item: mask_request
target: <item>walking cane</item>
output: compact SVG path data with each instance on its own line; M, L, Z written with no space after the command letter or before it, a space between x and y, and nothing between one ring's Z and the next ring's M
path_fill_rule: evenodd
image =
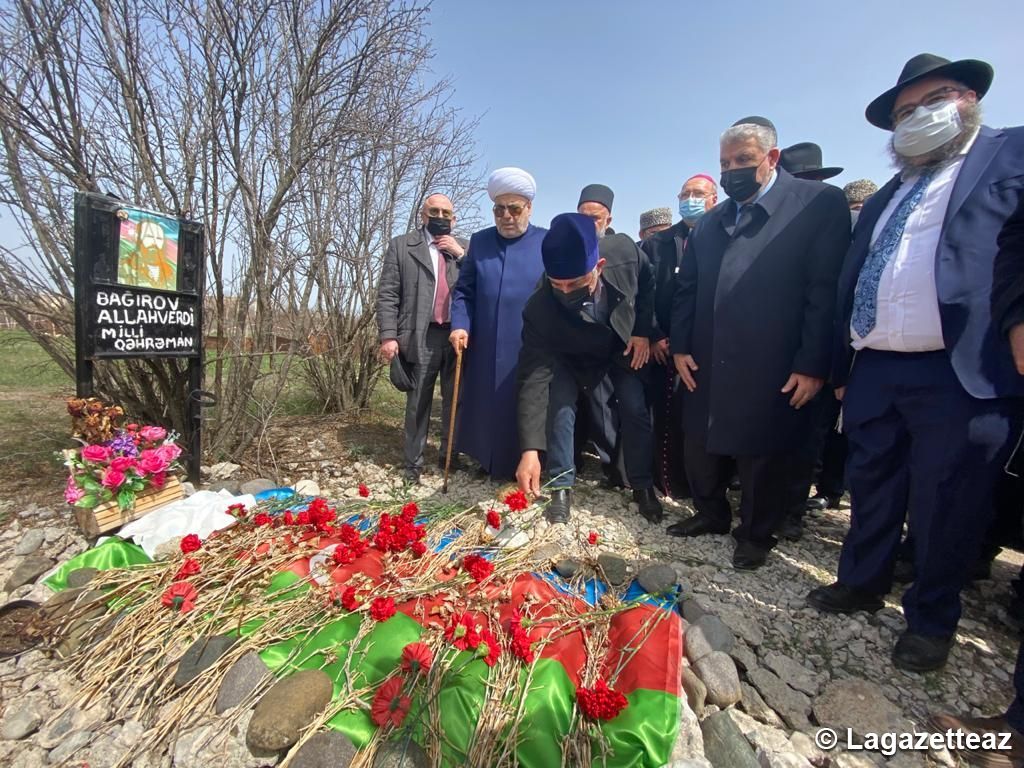
M442 494L448 494L448 483L453 447L457 408L459 400L459 394L463 351L461 347L456 352L457 356L449 425Z

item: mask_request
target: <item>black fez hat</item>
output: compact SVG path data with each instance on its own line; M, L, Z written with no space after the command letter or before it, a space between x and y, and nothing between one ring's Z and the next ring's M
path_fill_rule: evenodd
M733 123L732 127L745 124L753 124L768 128L777 132L773 123L768 119L764 117L755 115L742 118Z
M396 354L392 359L390 364L389 377L391 382L395 388L402 392L408 392L412 391L414 387L413 376L413 368L412 364L405 360L401 354Z
M798 178L806 178L821 180L833 177L841 173L844 169L840 167L822 167L822 150L818 144L810 142L801 142L781 150L779 162L783 169Z
M901 90L913 83L929 77L944 77L961 82L976 92L980 100L988 90L994 77L993 68L988 63L978 60L969 59L953 61L928 53L921 53L906 62L895 86L886 91L871 102L865 112L867 120L873 125L886 130L894 130L891 115L896 99Z
M613 192L608 186L601 184L589 184L583 188L576 208L586 202L595 202L602 205L611 213L614 196Z

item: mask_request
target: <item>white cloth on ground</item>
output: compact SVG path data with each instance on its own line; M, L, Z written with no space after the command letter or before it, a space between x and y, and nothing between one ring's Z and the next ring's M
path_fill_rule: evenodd
M249 509L257 502L252 494L234 496L225 490L217 491L198 491L192 495L162 507L122 527L117 535L124 539L131 539L153 558L160 545L191 533L197 534L201 539L205 539L214 531L229 527L237 521L225 511L231 504L242 503Z

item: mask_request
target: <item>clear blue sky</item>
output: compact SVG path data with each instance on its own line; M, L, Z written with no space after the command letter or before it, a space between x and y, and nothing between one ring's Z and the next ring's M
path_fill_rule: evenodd
M548 0L433 0L430 34L435 44L434 72L454 78L456 104L483 118L477 135L483 172L505 165L519 165L532 173L539 184L532 222L545 226L555 214L575 208L580 188L593 181L608 184L616 193L613 228L636 236L640 212L658 206L676 207L676 194L684 178L703 170L718 179L718 135L736 119L749 114L763 114L777 125L781 146L810 140L822 145L825 165L846 168L831 184L867 177L881 184L892 175L885 149L889 134L868 124L863 113L869 101L894 84L906 59L925 51L953 59L978 57L996 69L992 88L982 103L986 125L1024 125L1024 0L833 0L753 1L636 0L632 2Z

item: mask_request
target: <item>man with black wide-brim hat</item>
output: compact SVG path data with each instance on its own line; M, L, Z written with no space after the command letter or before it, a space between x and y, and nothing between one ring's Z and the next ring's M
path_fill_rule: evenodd
M823 181L838 175L844 170L840 167L823 167L822 162L822 150L818 144L811 142L801 142L781 150L779 162L782 167L794 177L814 181Z
M889 144L898 174L864 204L839 282L833 383L843 403L843 427L849 439L848 482L852 498L851 528L843 544L836 583L811 591L807 601L823 612L878 611L892 584L893 566L905 517L914 533L915 581L902 598L907 627L892 652L895 666L918 673L936 669L946 662L961 614L959 593L978 554L993 511L992 490L1019 434L1024 379L1015 370L1007 338L992 320L990 307L997 234L1024 194L1024 128L992 129L981 124L980 102L991 86L993 67L975 59L955 61L923 53L906 62L896 84L871 102L866 111L867 121L891 133Z

